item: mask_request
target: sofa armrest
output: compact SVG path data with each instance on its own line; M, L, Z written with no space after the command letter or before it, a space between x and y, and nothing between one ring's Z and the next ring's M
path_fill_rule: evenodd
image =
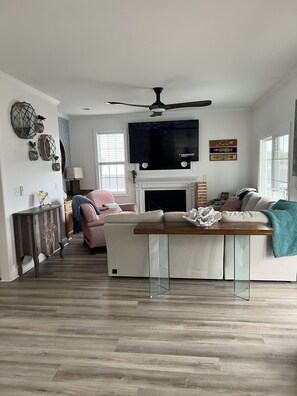
M136 203L122 203L124 204L119 204L120 208L124 211L138 212L138 211Z
M81 215L85 220L88 223L97 219L98 219L98 215L96 213L95 209L92 205L88 203L85 203L80 206Z

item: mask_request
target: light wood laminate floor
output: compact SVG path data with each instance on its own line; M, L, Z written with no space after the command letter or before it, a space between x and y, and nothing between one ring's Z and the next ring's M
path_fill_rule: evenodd
M239 395L297 395L297 283L253 282L251 288L252 299L248 302L232 296L232 282L220 281L195 281L173 280L170 293L152 299L148 298L148 285L145 279L120 278L112 279L107 276L107 259L105 251L90 256L88 249L82 245L81 235L76 235L64 250L64 260L57 253L40 265L40 278L36 279L32 270L13 283L0 283L0 395L22 396L47 395L98 396L103 395L150 396Z

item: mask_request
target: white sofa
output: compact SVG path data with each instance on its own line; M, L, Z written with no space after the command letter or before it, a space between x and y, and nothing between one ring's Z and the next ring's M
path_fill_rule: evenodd
M108 272L110 276L148 277L149 273L148 262L148 235L134 235L133 230L139 222L174 222L185 221L182 216L187 213L179 212L172 212L164 213L160 210L138 214L124 214L110 215L105 217L104 230L106 242L108 259ZM170 273L170 278L201 279L223 279L223 270L224 236L189 236L171 235L169 241Z
M161 210L139 214L121 214L105 216L104 229L108 258L108 272L110 276L148 277L148 237L144 235L134 235L133 231L138 222L168 222L185 221L182 216L186 213L180 212L172 212L164 213ZM194 236L171 235L169 241L170 273L171 278L198 279L233 279L233 236L208 236L204 235ZM278 258L273 257L271 242L271 237L261 236L251 236L250 260L251 268L250 280L296 281L297 267L297 256ZM259 210L269 209L273 206L274 202L256 193L251 193L246 195L242 202L241 211L222 211L222 221L264 222L268 224L268 218Z

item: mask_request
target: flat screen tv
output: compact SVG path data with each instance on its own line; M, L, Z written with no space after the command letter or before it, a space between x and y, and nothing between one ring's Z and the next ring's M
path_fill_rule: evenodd
M176 121L128 123L130 163L135 163L144 164L143 168L153 169L188 168L190 163L199 160L199 120L180 120Z

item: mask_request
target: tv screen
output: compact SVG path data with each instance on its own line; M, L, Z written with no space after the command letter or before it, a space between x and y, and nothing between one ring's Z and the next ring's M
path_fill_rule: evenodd
M148 122L134 123L128 123L129 142L130 162L131 163L166 164L199 161L199 120L180 120L178 121Z

